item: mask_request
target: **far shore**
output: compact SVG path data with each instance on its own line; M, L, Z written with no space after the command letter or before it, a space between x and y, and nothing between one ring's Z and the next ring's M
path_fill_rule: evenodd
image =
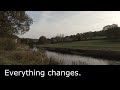
M104 59L113 60L120 60L120 51L114 51L100 50L92 50L78 49L64 48L49 47L43 47L45 50L57 52L65 54L69 54L76 55L88 56L96 58Z

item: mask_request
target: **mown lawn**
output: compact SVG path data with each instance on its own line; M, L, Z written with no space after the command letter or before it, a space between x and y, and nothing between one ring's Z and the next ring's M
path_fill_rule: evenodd
M116 51L120 51L120 41L105 40L91 40L89 41L78 41L74 42L62 43L52 44L40 45L40 47L50 47L63 48L78 49L83 49L87 50L85 49L92 50L105 50Z

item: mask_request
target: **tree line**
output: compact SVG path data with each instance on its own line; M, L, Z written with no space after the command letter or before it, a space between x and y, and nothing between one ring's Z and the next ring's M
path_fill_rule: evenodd
M64 34L60 34L54 37L50 38L51 39L44 37L46 36L39 36L41 37L37 40L33 39L22 39L24 42L38 44L51 44L58 43L69 42L80 41L95 40L106 39L113 40L120 39L120 26L119 28L117 24L111 24L113 25L108 25L104 26L102 30L98 31L92 31L94 32L90 31L91 32L77 33L76 35L64 36Z
M108 25L104 26L102 30L98 31L91 32L93 31L82 33L77 33L76 35L64 36L64 34L57 35L56 37L52 37L51 39L46 38L45 36L41 36L38 41L40 43L38 44L52 43L52 44L55 43L66 42L81 41L91 40L106 39L113 39L111 40L116 39L120 39L120 26L119 28L117 24L111 24L113 25Z

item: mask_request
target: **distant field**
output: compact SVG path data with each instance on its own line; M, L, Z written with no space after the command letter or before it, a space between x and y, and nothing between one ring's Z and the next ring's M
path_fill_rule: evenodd
M120 41L116 41L106 40L92 40L88 41L78 41L74 42L62 43L52 44L40 45L40 47L49 47L64 48L76 49L80 49L87 50L85 49L90 50L105 50L116 51L120 51Z

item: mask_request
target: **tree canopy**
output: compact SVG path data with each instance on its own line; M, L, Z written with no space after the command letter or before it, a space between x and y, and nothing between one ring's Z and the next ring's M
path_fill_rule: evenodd
M28 30L29 32L30 26L33 22L32 18L31 18L27 15L25 11L0 11L0 36L4 36L18 34L23 34L27 32Z
M41 36L38 41L40 44L44 44L47 43L47 38L45 36Z
M120 37L120 26L119 28L117 24L111 24L113 25L108 25L104 27L103 26L103 31L104 31L106 36L107 36L108 39L119 39Z

